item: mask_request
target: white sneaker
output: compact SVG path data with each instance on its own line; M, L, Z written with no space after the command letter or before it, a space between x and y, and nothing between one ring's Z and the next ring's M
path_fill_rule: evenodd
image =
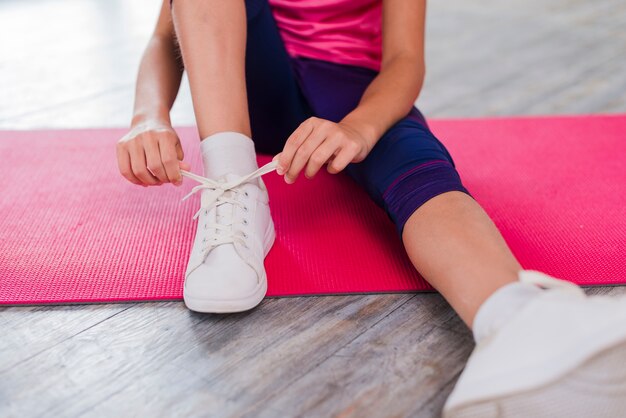
M626 416L626 297L588 296L576 285L533 270L523 270L518 274L521 281L537 284L548 289L530 301L506 323L480 340L443 409L443 416L447 418L470 417L552 417L611 417Z
M263 261L275 241L275 231L269 208L269 198L266 187L260 176L272 171L276 168L277 162L271 162L243 177L228 174L216 180L210 179L182 170L183 175L199 182L183 200L201 190L201 209L194 215L194 219L199 218L196 235L186 271L183 295L186 306L193 311L219 313L244 311L253 308L261 302L267 292L267 279Z

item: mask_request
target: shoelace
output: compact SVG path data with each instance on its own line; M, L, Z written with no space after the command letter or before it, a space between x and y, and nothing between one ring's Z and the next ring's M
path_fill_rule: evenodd
M574 283L564 280L552 277L539 271L533 270L525 270L519 277L520 281L537 285L547 289L554 288L559 288L573 292L585 294L584 290Z
M207 178L185 170L181 170L182 175L198 182L202 184L193 187L189 193L182 198L183 201L192 195L202 190L209 190L213 193L208 194L206 193L201 195L201 207L193 216L194 221L204 210L206 214L215 207L227 203L241 206L244 210L248 210L244 203L231 197L223 195L228 191L235 193L242 193L237 187L276 169L277 165L277 161L272 161L249 174L232 181L225 182L221 182ZM207 229L211 228L216 230L220 230L224 232L220 237L214 236L208 247L202 248L203 260L209 251L219 245L230 243L234 243L238 241L247 247L245 240L247 237L246 233L236 234L232 229L232 220L230 224L207 223L205 227ZM203 243L207 242L205 237ZM248 192L243 192L246 196Z

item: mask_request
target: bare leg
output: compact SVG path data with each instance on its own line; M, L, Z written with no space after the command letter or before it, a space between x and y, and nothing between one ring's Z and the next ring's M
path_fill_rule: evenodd
M484 300L496 290L504 285L517 280L517 274L522 267L511 252L496 226L479 204L467 194L456 191L441 194L429 200L414 212L405 224L402 238L409 257L416 268L425 279L442 294L467 325L471 327L477 310Z
M173 23L185 66L189 79L194 109L200 137L204 138L217 132L230 131L251 135L246 92L245 75L246 16L244 1L204 0L174 0L172 10Z

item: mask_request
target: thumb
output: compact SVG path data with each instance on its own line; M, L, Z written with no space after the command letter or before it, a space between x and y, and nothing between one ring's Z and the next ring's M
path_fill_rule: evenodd
M178 140L175 146L176 150L177 157L179 161L179 166L181 169L189 171L191 167L190 166L189 164L183 161L184 157L184 153L180 140Z
M177 140L175 147L177 155L177 157L179 160L183 160L184 158L184 152L180 140Z

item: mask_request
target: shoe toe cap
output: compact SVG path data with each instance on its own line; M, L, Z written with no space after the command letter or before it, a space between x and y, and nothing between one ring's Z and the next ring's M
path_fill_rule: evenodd
M256 272L247 264L242 263L237 265L209 265L203 264L199 266L187 276L185 283L185 294L197 299L218 300L236 300L247 296L255 292L259 285Z

